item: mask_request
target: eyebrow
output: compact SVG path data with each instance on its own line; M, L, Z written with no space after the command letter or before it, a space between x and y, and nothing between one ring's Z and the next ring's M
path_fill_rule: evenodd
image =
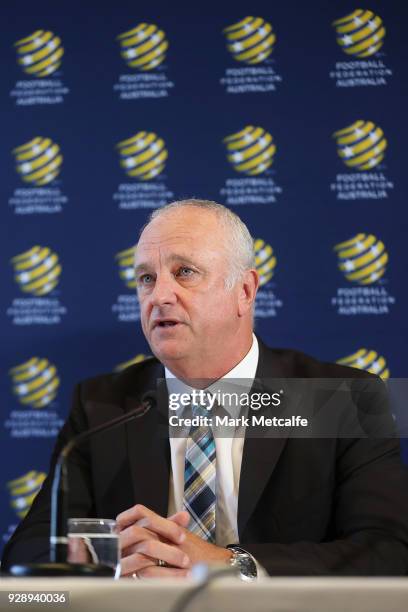
M179 255L172 255L166 260L171 263L172 263L176 262L194 266L195 267L197 267L197 264L187 257ZM148 271L150 268L149 264L145 263L140 263L135 266L135 272L138 273Z

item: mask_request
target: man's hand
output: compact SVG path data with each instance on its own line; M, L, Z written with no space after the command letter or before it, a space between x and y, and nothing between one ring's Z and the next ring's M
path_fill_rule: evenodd
M190 557L179 547L186 539L186 532L184 528L188 524L189 518L187 512L181 512L174 515L171 520L162 517L142 505L138 504L118 515L116 519L119 531L121 555L121 576L156 577L187 576L191 565ZM158 567L159 560L165 562L169 567Z
M166 519L144 506L138 504L119 515L116 519L120 533L121 561L121 576L137 575L139 577L165 577L176 576L183 577L187 576L192 565L199 562L212 563L228 563L232 555L229 550L207 542L190 532L186 528L189 522L189 513L181 511ZM169 567L158 567L159 560L164 561Z
M186 529L183 529L185 536L185 540L178 547L188 555L192 565L201 562L209 564L213 563L224 564L222 563L228 564L232 556L231 550L215 545L204 540ZM189 516L187 512L180 512L168 518L169 521L173 521L179 524L179 516L182 514Z
M232 553L226 549L207 542L187 530L189 519L188 513L183 511L165 519L146 507L139 504L118 515L116 519L120 533L121 563L121 576L156 577L187 576L192 565L199 562L212 563L228 563ZM163 561L170 567L159 567L159 560Z

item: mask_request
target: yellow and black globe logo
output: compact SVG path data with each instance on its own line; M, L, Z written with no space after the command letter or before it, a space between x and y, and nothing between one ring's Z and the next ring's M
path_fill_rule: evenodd
M272 135L261 127L247 126L242 130L228 136L223 140L228 153L227 158L235 170L249 176L255 176L263 173L272 165L276 151L276 145L274 144Z
M370 10L356 9L355 11L333 22L334 27L337 35L337 42L345 53L360 58L367 58L377 53L383 44L386 31L383 25L382 19Z
M385 358L377 353L376 351L364 348L361 348L354 353L338 360L336 363L366 371L380 376L383 380L387 380L390 376L390 372L387 366Z
M52 32L43 30L38 30L27 37L20 40L15 43L17 54L17 62L22 68L26 74L40 78L49 76L55 72L61 65L61 60L65 50L62 46L61 39Z
M122 57L130 68L145 71L149 71L154 69L162 63L165 59L169 45L165 33L154 24L140 23L134 28L119 35L117 39L120 45Z
M225 28L223 32L227 40L227 47L234 59L249 65L253 65L261 63L267 59L272 53L276 40L276 36L272 30L272 25L260 17L255 17L249 16L232 25Z
M63 159L59 145L53 142L50 138L37 137L20 146L16 147L13 151L16 164L16 171L24 182L37 186L42 186L50 183L60 174Z
M166 161L168 157L168 152L166 148L164 140L152 132L141 131L129 138L118 143L117 147L120 157L120 165L125 171L128 176L134 178L144 181L150 180L158 176L164 170Z
M122 280L128 288L132 289L136 288L136 280L134 266L135 246L117 253L115 257L118 263L119 267L119 275Z
M146 360L146 359L151 358L147 355L143 354L137 354L135 357L125 362L118 364L115 368L115 372L119 372L124 370L132 365L139 363Z
M361 233L348 240L336 245L334 249L338 257L338 267L348 281L362 285L368 285L376 282L384 275L389 258L383 242L379 240L372 234L367 234Z
M333 136L336 140L338 154L346 166L359 171L364 171L369 170L381 163L384 158L387 146L387 142L382 129L370 121L358 120L345 128L335 132Z
M12 368L9 372L13 386L13 392L17 397L18 401L25 406L29 406L33 408L43 408L48 405L55 399L60 383L57 368L45 358L34 357L26 362Z
M32 470L21 477L8 482L7 486L10 496L10 504L12 508L16 513L19 518L24 518L30 508L46 477L45 473Z
M58 255L49 248L40 246L35 246L30 249L12 258L11 262L13 266L15 274L15 280L22 292L37 296L43 296L48 294L58 285L62 269L60 264Z
M255 263L260 279L260 286L262 286L269 282L274 274L277 263L277 259L271 246L261 239L256 239L254 242L254 247Z

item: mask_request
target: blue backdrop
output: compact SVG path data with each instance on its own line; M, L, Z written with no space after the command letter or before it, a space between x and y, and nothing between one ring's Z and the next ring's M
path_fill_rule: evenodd
M224 202L242 216L254 237L262 285L257 302L257 331L269 345L298 348L326 360L343 362L379 373L382 377L405 377L407 290L405 285L407 254L407 173L403 161L407 139L407 4L397 0L372 1L364 5L347 1L234 2L231 6L156 1L151 8L120 0L114 3L16 3L2 9L0 48L1 149L1 290L0 295L1 359L0 400L1 404L0 548L28 508L45 475L55 436L67 413L73 384L80 379L111 370L150 353L139 327L130 252L149 211L167 201L193 196Z

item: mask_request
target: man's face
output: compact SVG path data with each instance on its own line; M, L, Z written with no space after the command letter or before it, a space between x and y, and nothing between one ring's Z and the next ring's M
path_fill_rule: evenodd
M138 244L136 254L136 270L137 290L140 303L142 328L152 351L160 361L170 368L178 361L194 366L212 359L220 361L224 353L228 354L233 350L238 328L238 305L239 283L231 290L225 290L225 281L230 271L230 266L224 245L225 233L214 212L192 207L184 207L167 212L157 218L145 228Z

